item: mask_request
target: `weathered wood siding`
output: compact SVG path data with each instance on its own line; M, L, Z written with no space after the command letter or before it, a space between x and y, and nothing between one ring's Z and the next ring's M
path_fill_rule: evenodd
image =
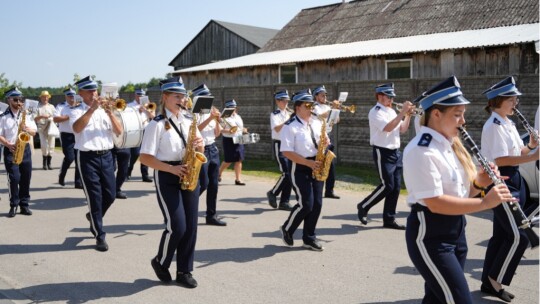
M321 83L364 80L385 80L385 60L412 58L413 79L428 78L438 78L453 75L458 77L481 76L500 76L514 74L527 74L538 73L539 60L534 45L530 43L520 45L486 48L465 49L461 50L420 53L396 56L386 56L305 62L297 64L298 74L298 83L321 82ZM203 82L210 87L225 87L269 85L279 83L278 66L274 65L251 67L213 71L186 73L181 74L188 87L194 87Z
M232 32L220 25L214 22L210 22L201 32L183 51L173 62L175 70L233 58L255 53L259 48L250 42Z

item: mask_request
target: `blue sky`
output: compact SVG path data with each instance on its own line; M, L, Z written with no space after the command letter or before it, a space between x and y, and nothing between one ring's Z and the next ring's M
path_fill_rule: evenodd
M342 2L338 0L274 0L270 1L242 0L235 1L203 0L194 1L164 0L100 0L84 1L62 0L2 0L2 16L0 20L3 36L0 51L0 72L11 81L22 82L23 87L37 87L41 86L60 87L72 82L75 72L81 76L92 75L104 82L117 82L122 85L130 82L145 82L154 77L160 78L173 69L168 64L211 19L281 30L301 9Z

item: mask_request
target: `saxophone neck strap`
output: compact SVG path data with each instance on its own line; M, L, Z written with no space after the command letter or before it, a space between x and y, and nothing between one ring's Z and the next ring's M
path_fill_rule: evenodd
M309 130L310 128L311 138L313 143L316 149L318 149L318 143L317 145L315 137L314 132L310 124L308 124Z
M187 143L183 134L176 124L173 121L170 117L168 119L170 123L178 134L182 140L184 147L187 147Z

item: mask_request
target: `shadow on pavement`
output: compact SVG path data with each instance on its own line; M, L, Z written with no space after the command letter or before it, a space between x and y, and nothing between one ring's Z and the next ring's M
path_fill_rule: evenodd
M72 198L65 197L61 198L52 198L33 200L30 201L30 208L38 210L57 210L71 208L75 208L87 205L85 198Z
M92 245L78 246L80 242L86 239L93 239L90 237L69 237L61 244L0 244L0 255L11 254L26 254L48 252L68 251L77 250L81 250L92 249L96 246Z
M162 283L145 279L138 279L133 282L83 282L67 283L45 284L16 289L0 290L0 294L5 294L12 300L26 300L29 298L35 303L49 302L76 303L85 303L91 301L118 298L129 296L138 293L155 286L162 285Z
M251 248L247 247L235 248L213 249L203 250L196 250L195 261L202 264L195 268L202 268L214 265L219 263L226 262L246 263L265 258L269 258L279 253L297 250L307 250L300 247L288 248L288 247L272 245L266 245L261 248Z

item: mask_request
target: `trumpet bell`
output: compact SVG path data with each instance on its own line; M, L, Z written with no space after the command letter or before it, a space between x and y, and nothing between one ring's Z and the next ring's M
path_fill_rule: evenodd
M117 99L114 105L116 110L121 111L122 111L126 108L127 104L125 100L123 99Z
M149 111L153 111L155 110L157 106L156 103L152 102L151 102L144 104L145 109Z
M351 112L349 113L354 114L356 111L356 106L354 105L350 105L352 106L341 106L341 111L347 112Z

